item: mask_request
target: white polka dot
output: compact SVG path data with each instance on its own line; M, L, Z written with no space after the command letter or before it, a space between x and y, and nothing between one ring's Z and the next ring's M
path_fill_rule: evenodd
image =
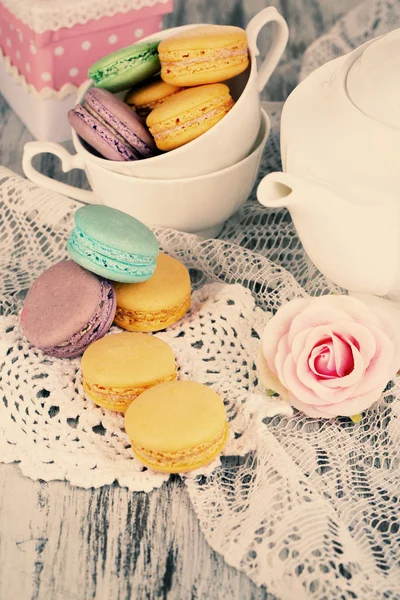
M2 33L2 29L0 27L0 36Z
M10 30L14 30L14 25L12 24L10 24Z
M17 50L16 55L17 59L20 60L21 58L21 54L19 50Z
M51 79L51 74L47 72L43 72L41 75L41 79L46 82L50 81Z
M21 31L18 31L18 37L20 42L23 42L23 36Z
M160 20L159 27L158 26L159 30L162 30L163 28L163 22L161 21Z
M30 50L32 54L36 54L37 52L37 50L34 44L32 42L30 45Z
M25 68L26 66L26 71L29 72L31 72L31 67L29 63L26 63Z
M110 35L108 39L109 44L115 44L118 40L118 36L114 34L112 35Z
M72 77L74 77L78 75L79 71L77 68L71 68L69 71L69 75Z
M12 45L11 41L8 37L6 40L6 45L9 47L13 46Z
M54 49L54 54L57 56L61 56L64 52L64 48L61 46L59 46Z
M144 32L142 28L139 28L135 30L134 35L137 38L141 38L143 36Z
M82 41L81 48L86 51L90 49L92 45L90 41L84 41L83 43Z

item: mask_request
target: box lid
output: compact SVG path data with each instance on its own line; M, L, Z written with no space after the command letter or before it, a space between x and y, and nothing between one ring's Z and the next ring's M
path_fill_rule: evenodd
M69 28L79 24L84 24L91 20L96 20L106 16L113 16L118 13L126 13L134 9L139 11L144 7L154 9L154 15L162 11L163 5L169 4L171 0L114 0L110 3L110 0L0 0L0 1L12 14L37 33L42 33L46 31L56 31L62 28Z

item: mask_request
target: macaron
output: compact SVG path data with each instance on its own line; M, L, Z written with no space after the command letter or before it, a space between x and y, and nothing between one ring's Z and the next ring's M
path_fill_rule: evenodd
M166 99L162 105L156 108L148 115L146 122L158 148L165 151L172 150L181 146L195 139L210 129L224 117L234 105L228 86L220 83L185 89L179 94Z
M96 87L100 87L115 93L129 88L147 79L160 70L160 63L158 55L158 49L159 41L151 41L147 42L140 42L116 51L103 57L93 64L88 70L88 77L92 79Z
M183 86L195 86L224 81L242 73L247 67L249 63L247 36L245 31L239 27L216 25L200 25L170 37L161 42L158 49L161 66L161 76L164 81L172 85Z
M220 396L210 387L191 381L177 381L158 385L140 395L129 407L125 415L125 430L131 442L133 452L142 464L156 471L171 473L188 472L208 464L220 454L226 443L228 436L228 426L226 420L224 404Z
M47 354L60 358L69 358L81 355L91 343L105 335L111 326L115 312L115 293L110 282L104 279L100 279L71 260L67 260L54 265L42 273L35 281L29 290L24 303L20 319L22 331L30 343Z
M128 161L151 157L155 154L156 148L153 139L141 118L134 112L119 98L106 90L91 88L85 95L83 104L78 104L68 112L68 119L71 126L81 138L85 141L103 157L115 161Z
M177 376L174 353L167 343L152 335L143 333L122 332L111 334L90 345L83 355L81 360L82 382L85 393L99 406L114 411L125 412L130 404L142 393L152 387L161 383L175 380Z
M146 118L153 109L163 104L166 99L180 92L185 88L175 86L164 82L161 78L157 77L152 80L130 90L125 96L124 102L136 111L139 116Z
M174 258L161 252L156 259L156 266L153 276L145 282L128 284L116 282L115 287L117 302L117 309L114 321L118 326L129 331L152 332L162 330L177 322L190 309L191 295L191 289L189 272L184 265Z
M68 251L72 259L81 266L96 274L114 281L125 282L139 282L147 280L153 275L156 265L156 259L159 250L157 240L153 233L142 223L126 213L113 208L102 205L87 205L78 209L74 215L75 226L70 235L67 244Z

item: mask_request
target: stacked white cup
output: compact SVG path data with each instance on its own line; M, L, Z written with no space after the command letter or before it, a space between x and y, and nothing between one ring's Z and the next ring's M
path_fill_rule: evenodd
M244 73L226 82L235 101L234 106L216 125L196 139L174 150L151 158L126 162L113 161L98 157L89 151L74 130L72 136L76 154L72 155L59 144L48 142L30 142L25 145L23 159L23 171L31 181L85 203L104 204L128 213L149 226L161 226L198 234L205 238L214 237L220 232L225 221L245 203L255 182L263 150L270 131L269 117L261 107L260 94L282 56L288 40L288 29L285 19L272 7L267 7L254 16L246 28L251 63ZM85 171L93 191L86 191L52 179L38 172L32 165L33 156L45 152L54 154L61 159L63 171L79 168ZM276 22L276 27L269 51L258 71L256 58L258 55L257 38L260 31L268 22ZM162 31L143 40L163 39L196 26L188 25ZM78 102L82 101L85 94L92 84L91 80L81 87Z

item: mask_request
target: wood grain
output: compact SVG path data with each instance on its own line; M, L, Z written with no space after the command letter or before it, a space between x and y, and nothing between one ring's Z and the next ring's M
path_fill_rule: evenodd
M0 465L0 600L84 600L94 599L117 600L165 598L173 600L201 599L212 600L273 599L264 589L259 589L244 575L228 566L207 544L200 530L184 487L177 477L152 494L132 493L117 486L106 486L101 489L87 490L72 487L66 482L35 482L23 477L16 465ZM265 91L265 97L275 100L283 100L295 84L302 54L307 45L330 27L336 18L358 3L353 0L275 0L271 1L286 18L291 31L289 44L284 58ZM175 12L165 18L165 27L194 22L232 23L244 27L252 16L267 4L262 0L175 0ZM21 164L23 145L32 138L20 121L9 109L7 104L0 96L0 163L22 175ZM82 171L61 172L58 160L49 155L42 155L35 164L44 173L73 185L88 187ZM260 35L259 45L262 55L267 51L270 33ZM66 147L72 151L71 142Z

